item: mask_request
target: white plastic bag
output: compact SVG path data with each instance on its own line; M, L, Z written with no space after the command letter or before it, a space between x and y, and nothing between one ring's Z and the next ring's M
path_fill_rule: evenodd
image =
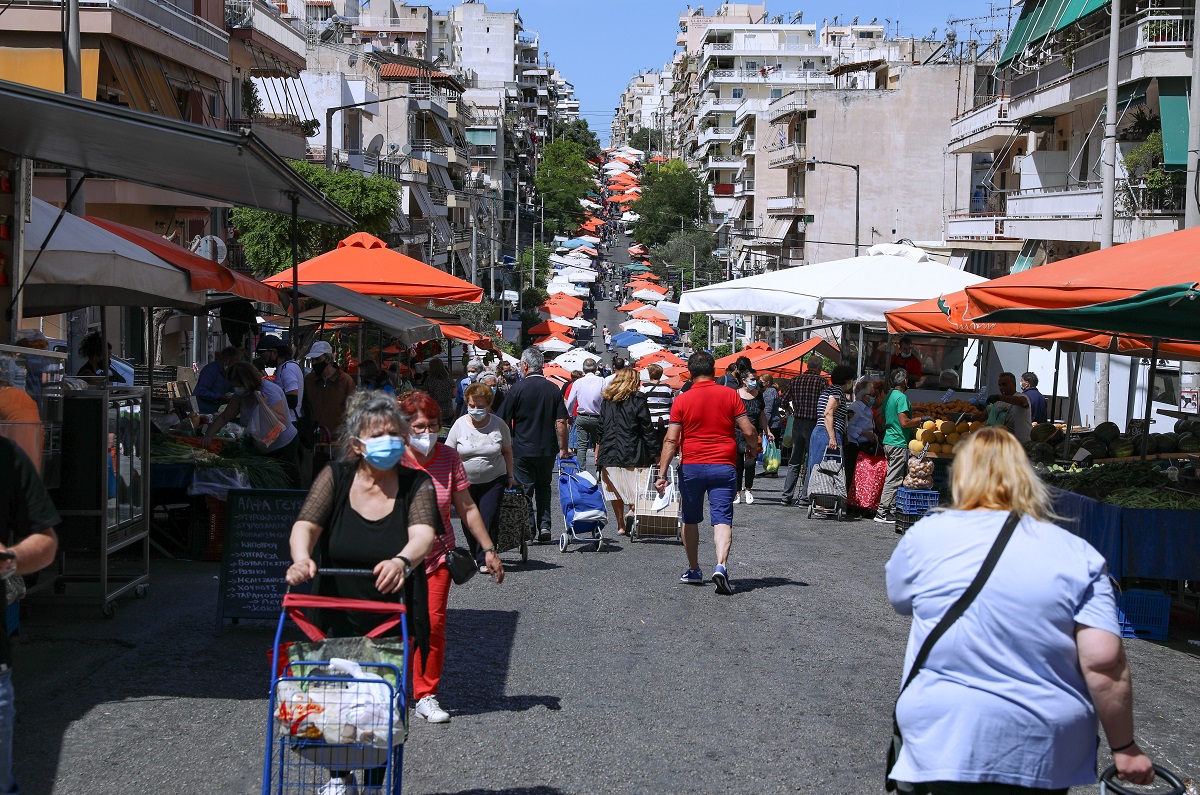
M261 391L256 391L253 399L258 402L248 411L243 409L242 413L243 417L247 417L246 430L252 437L256 445L262 450L268 450L284 430L284 424L270 407L265 397Z
M248 489L252 486L247 476L238 469L230 468L226 469L214 468L197 468L191 484L188 489L189 496L211 496L222 501L227 501L229 489Z
M331 658L328 665L334 672L352 678L344 683L320 683L326 686L310 688L308 695L312 701L321 704L323 710L313 717L328 743L363 743L381 745L387 742L390 716L392 709L391 698L392 690L380 675L363 669L357 662L340 658ZM396 716L395 721L399 726L400 716Z

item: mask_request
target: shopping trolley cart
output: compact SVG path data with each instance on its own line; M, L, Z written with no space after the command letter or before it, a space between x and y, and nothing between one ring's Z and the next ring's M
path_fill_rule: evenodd
M572 541L595 545L595 551L600 551L603 545L602 531L607 521L607 508L600 486L590 474L580 469L577 459L571 457L559 460L559 492L560 504L564 514L565 529L559 539L559 552L566 552L568 544Z
M682 536L681 505L675 467L667 466L665 478L668 484L667 491L671 496L670 501L658 511L653 508L660 497L655 485L659 475L658 466L653 466L639 471L639 485L634 504L634 520L630 540L635 541L651 538L672 538L681 540Z

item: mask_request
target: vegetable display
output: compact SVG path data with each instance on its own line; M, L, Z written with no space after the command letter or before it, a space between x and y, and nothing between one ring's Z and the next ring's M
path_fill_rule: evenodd
M1200 510L1200 496L1172 489L1135 487L1117 489L1105 497L1104 502L1125 508L1169 510Z
M227 444L217 453L202 449L185 439L167 436L153 438L151 445L151 455L153 462L161 464L189 464L201 469L235 469L245 474L253 489L290 489L292 485L285 468L275 459L260 455L241 444Z
M1169 482L1166 476L1153 462L1117 462L1084 468L1073 466L1069 468L1058 466L1050 466L1045 469L1045 477L1051 485L1068 491L1117 489L1128 488L1160 488Z

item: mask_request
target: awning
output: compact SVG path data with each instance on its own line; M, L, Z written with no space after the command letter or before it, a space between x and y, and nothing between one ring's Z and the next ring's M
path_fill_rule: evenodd
M101 218L87 217L86 220L147 250L170 263L188 272L192 289L198 291L211 290L219 292L228 292L250 300L280 305L280 298L275 290L250 277L227 268L220 264L199 256L151 232Z
M0 149L38 160L240 206L250 207L290 215L293 195L297 200L297 214L301 219L352 227L354 219L291 169L287 163L251 132L232 133L137 112L110 104L77 98L0 80L0 117L21 122L0 124Z
M1143 78L1118 87L1118 114L1124 113L1132 107L1144 106L1147 101L1147 91L1151 78ZM1107 109L1106 104L1102 105L1098 116L1097 125L1102 125Z
M436 114L431 115L443 139L452 146L456 143L452 132L446 121Z
M1030 0L1023 5L1020 17L1013 29L998 66L1004 66L1022 53L1028 44L1038 41L1059 28L1066 16L1068 7L1077 4L1077 0Z
M441 335L450 340L454 340L474 345L481 348L490 348L492 344L490 338L466 327L450 323L440 323L438 329Z
M1025 241L1009 273L1019 273L1044 264L1046 259L1044 241L1032 239Z
M1165 170L1176 171L1186 170L1187 162L1189 127L1189 90L1190 78L1180 77L1158 77L1159 100Z
M438 325L414 314L397 308L375 298L365 296L335 284L300 284L299 289L301 294L342 310L377 325L406 344L413 344L436 337L440 331Z

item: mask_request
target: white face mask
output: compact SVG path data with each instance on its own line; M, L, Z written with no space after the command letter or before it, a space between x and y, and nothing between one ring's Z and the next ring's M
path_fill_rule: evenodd
M438 437L437 433L415 433L410 435L408 442L410 447L421 455L427 455L437 441Z
M467 412L470 417L475 420L482 420L488 415L488 408L468 408Z

